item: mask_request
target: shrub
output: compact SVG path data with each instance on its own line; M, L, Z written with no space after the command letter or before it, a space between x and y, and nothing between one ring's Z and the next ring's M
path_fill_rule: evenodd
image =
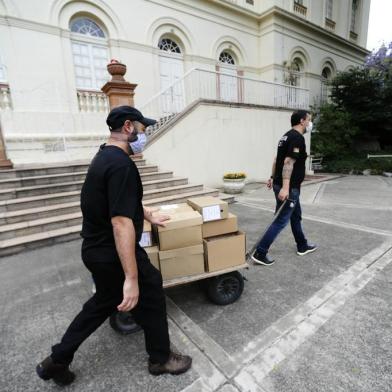
M223 179L244 179L246 178L246 174L243 172L234 172L232 173L228 173L224 174Z

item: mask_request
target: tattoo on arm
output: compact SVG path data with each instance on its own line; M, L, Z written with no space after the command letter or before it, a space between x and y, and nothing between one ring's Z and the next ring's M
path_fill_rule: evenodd
M276 156L273 161L271 176L273 177L275 176L276 166Z
M282 179L290 180L292 174L294 163L295 163L295 159L288 157L286 159L285 157L284 165L282 171Z

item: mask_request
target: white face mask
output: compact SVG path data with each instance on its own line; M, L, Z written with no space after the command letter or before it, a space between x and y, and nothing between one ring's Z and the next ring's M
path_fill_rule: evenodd
M311 132L313 128L313 124L312 121L309 121L309 122L305 129L307 133L308 131L309 133Z
M147 140L147 138L145 134L143 133L138 133L137 135L137 139L129 144L134 154L138 154L142 152L146 144Z

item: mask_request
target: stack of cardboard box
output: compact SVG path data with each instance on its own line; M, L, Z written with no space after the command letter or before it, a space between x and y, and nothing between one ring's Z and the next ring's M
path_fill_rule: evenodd
M151 261L156 268L160 269L164 280L220 270L237 265L243 264L245 260L245 234L238 231L237 217L228 212L228 204L214 197L189 198L187 203L163 206L153 213L168 215L171 219L165 222L166 227L152 227L147 221L145 224L141 244L149 255ZM159 246L154 245L155 240Z
M197 198L188 199L188 204L192 206L195 210L199 211L203 219L202 231L205 261L205 268L206 272L213 272L245 263L245 234L238 230L238 223L235 215L228 212L228 204L214 197L201 197Z

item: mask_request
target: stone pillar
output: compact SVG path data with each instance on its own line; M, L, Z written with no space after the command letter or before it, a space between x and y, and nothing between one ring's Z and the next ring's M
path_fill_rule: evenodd
M13 167L11 160L7 159L6 149L4 140L2 132L1 123L0 125L0 169L8 169Z
M104 85L101 89L109 98L109 103L110 109L123 105L134 106L134 91L137 85L138 84L132 84L128 82L123 78L126 72L126 65L120 63L116 60L112 60L107 66L108 72L112 75L112 79Z

